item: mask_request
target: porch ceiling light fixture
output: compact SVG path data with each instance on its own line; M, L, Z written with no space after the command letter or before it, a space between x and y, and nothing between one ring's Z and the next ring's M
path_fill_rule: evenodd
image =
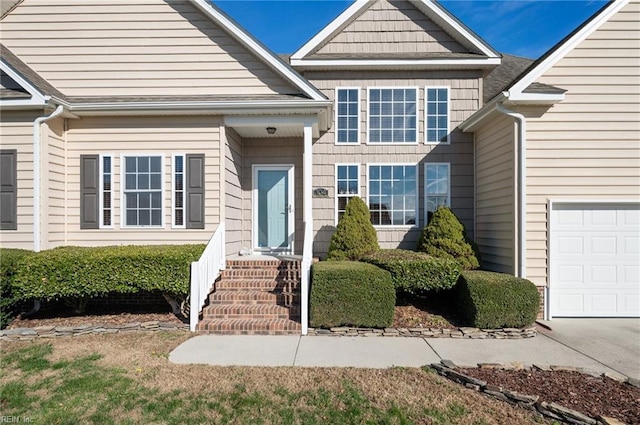
M274 127L267 127L266 129L267 133L271 135L275 134L277 129Z

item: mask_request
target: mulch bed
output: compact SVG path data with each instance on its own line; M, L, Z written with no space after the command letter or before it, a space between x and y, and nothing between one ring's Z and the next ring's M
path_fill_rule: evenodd
M71 327L85 325L122 325L131 323L155 321L180 324L188 322L170 312L168 305L153 307L137 307L129 306L125 307L109 306L91 306L85 314L75 314L64 304L43 306L42 310L30 317L18 317L9 324L8 329L25 328L32 328L42 326L60 326Z
M615 418L629 424L640 424L640 388L605 377L596 377L572 371L503 370L495 369L465 368L458 371L466 375L483 380L490 384L523 394L540 396L540 401L552 402L588 415L594 417L601 415Z
M443 296L434 295L427 297L397 298L392 327L399 328L430 328L455 329L463 324L455 312L452 312L449 306L450 304Z

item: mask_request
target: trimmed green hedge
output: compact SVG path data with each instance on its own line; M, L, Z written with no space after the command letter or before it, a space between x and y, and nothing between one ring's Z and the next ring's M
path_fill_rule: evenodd
M538 290L533 283L528 280L506 274L483 271L463 271L455 288L455 293L462 315L469 326L488 329L511 327L518 328L530 325L536 320L540 302Z
M310 300L310 326L327 328L338 326L371 327L381 328L391 326L393 319L395 300L395 293L390 274L386 271L370 264L346 261L326 261L314 264L312 271L312 282Z
M32 251L17 249L0 249L0 329L3 329L12 321L16 314L16 307L17 301L12 289L13 280L20 261L27 256L34 254Z
M65 299L87 299L114 293L133 293L156 290L175 296L184 297L189 293L190 263L199 259L205 245L168 245L166 246L121 246L99 247L63 247L40 252L26 258L21 262L13 281L13 290L16 297L21 300L36 299L44 300Z
M460 272L458 263L454 260L435 258L423 253L398 249L385 249L365 257L362 261L373 264L391 273L394 286L397 291L415 295L423 294L429 291L436 291L450 289L456 285Z

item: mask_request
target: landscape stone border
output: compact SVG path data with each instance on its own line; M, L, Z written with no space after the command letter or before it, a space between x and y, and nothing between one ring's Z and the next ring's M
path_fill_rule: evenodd
M91 325L69 326L43 326L31 328L26 328L6 329L0 331L0 340L15 341L30 340L38 338L46 338L68 336L77 336L93 334L120 334L143 331L170 331L174 330L189 331L189 325L155 321L149 321L147 322L138 322L121 325Z
M455 329L427 328L387 328L381 329L373 328L335 327L328 329L322 329L308 328L308 336L333 336L337 337L346 336L377 337L408 337L490 339L518 339L531 338L537 335L536 327L522 328L481 329L468 327L463 327ZM138 322L121 325L90 325L68 326L43 326L31 328L21 328L0 330L0 340L16 341L63 336L76 336L94 334L105 334L126 333L140 331L163 331L176 330L189 331L189 325L155 321L148 322Z
M602 416L592 417L557 404L540 401L538 395L528 395L504 389L500 386L491 385L484 381L464 374L454 369L465 369L461 366L456 366L451 360L443 360L439 363L434 363L429 366L446 378L473 390L483 393L493 398L513 404L526 409L535 411L545 417L566 423L581 425L624 425L624 423L616 419ZM559 371L559 370L593 374L585 369L566 366L547 366L533 365L530 369ZM477 367L489 369L501 369L512 370L525 368L520 364L494 364L480 363ZM601 375L640 388L640 380L632 379L619 375L605 373Z
M338 327L334 327L329 329L313 328L308 329L308 336L353 336L376 337L401 337L456 338L460 339L464 338L475 339L518 339L531 338L537 335L536 327L519 328L481 329L469 327L462 327L454 329L430 328L386 328L382 329L372 328Z

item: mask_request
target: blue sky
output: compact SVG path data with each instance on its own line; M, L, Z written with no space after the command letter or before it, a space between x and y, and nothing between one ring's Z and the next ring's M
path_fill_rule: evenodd
M503 0L499 1L487 0L442 0L441 4L500 52L536 59L604 5L604 0ZM352 1L336 0L213 0L218 6L276 53L293 53L334 18L350 5Z

